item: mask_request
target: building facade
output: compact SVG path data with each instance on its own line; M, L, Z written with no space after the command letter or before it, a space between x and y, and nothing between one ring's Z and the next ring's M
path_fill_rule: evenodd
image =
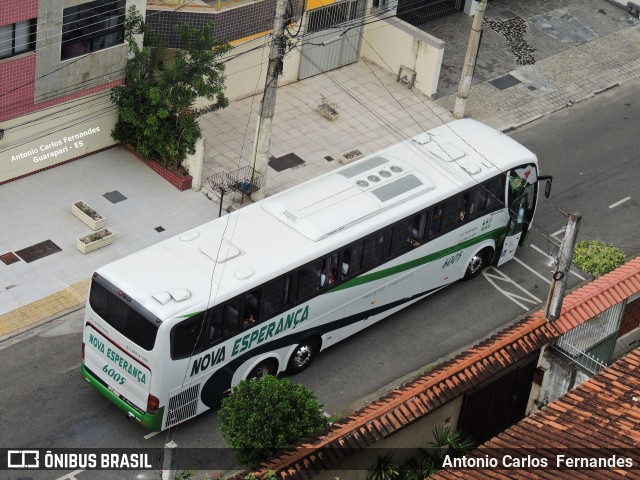
M123 82L128 49L124 41L125 11L134 4L144 15L146 4L140 0L25 0L18 2L11 0L0 0L0 184L48 168L113 145L110 133L117 118L117 111L108 98L110 89Z

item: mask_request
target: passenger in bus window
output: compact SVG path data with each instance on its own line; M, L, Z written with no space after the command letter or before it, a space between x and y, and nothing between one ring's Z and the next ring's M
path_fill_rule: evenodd
M245 313L245 317L243 321L243 328L246 329L251 328L256 322L256 320L254 312L248 309Z
M458 218L459 223L463 223L465 221L466 213L466 209L462 208L459 213Z

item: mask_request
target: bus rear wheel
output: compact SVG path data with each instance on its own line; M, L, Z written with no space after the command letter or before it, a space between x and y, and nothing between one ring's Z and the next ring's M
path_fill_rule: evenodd
M287 370L293 374L301 372L309 366L312 362L319 350L319 342L316 338L312 337L307 339L297 346L290 358Z
M468 265L464 277L464 281L472 278L479 274L487 265L491 257L492 251L489 249L484 249L484 250L477 252L471 259Z
M276 368L275 361L271 360L265 360L254 367L247 376L247 379L250 380L261 378L267 375L276 375Z

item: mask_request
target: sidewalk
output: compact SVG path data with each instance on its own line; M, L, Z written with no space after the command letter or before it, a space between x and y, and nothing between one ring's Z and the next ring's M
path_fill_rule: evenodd
M0 202L5 206L0 221L0 340L83 306L89 278L96 267L217 217L219 194L211 190L206 178L218 172L231 172L249 164L261 96L256 96L231 103L225 110L204 116L201 123L205 140L205 160L202 192L179 192L125 150L116 148L0 186ZM519 66L503 59L514 55L504 37L486 27L477 68L478 75L470 93L466 114L501 130L513 128L582 100L629 79L640 77L640 22L602 0L525 2L526 7L513 0L491 3L486 19L501 22L512 13L526 19L529 30L524 38L534 47L535 64ZM396 75L364 61L279 88L273 127L272 154L283 167L280 172L269 168L267 192L268 196L339 167L339 155L355 148L368 155L417 133L451 120L458 75L449 58L464 54L471 20L461 15L446 18L423 27L447 42L438 98L433 101L396 82ZM75 240L90 230L70 213L70 204L81 199L104 215L117 237L112 245L83 256L75 247ZM48 240L54 243L41 246L39 254L51 253L28 263L19 257L8 265L6 255ZM321 94L339 103L339 118L331 122L315 112ZM224 208L241 208L239 197L228 193L224 198ZM103 194L118 191L127 199L113 204ZM553 8L569 5L566 16ZM303 163L291 167L296 157ZM536 2L539 12L530 6Z

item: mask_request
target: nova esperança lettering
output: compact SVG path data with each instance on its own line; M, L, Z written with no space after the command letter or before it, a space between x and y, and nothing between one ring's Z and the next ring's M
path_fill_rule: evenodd
M234 357L254 346L256 346L288 329L294 328L299 324L307 320L309 315L309 307L305 306L279 319L266 324L235 340L232 351L231 356ZM224 345L221 348L207 352L206 354L194 360L190 376L192 377L200 372L204 372L209 368L224 361L226 352Z
M93 346L96 350L104 355L116 365L133 378L135 378L139 383L146 384L146 373L138 369L135 364L130 363L127 359L107 346L105 351L105 343L90 333L89 340L89 344Z

